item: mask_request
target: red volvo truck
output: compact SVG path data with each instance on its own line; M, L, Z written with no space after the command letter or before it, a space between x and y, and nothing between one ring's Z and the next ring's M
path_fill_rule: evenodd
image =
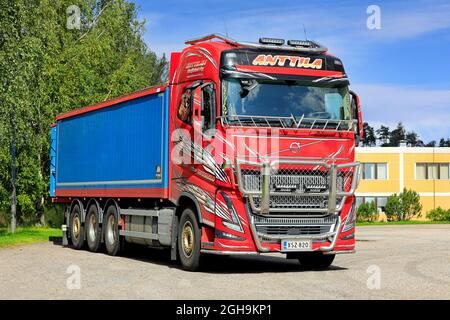
M304 267L321 268L329 266L337 253L353 253L355 249L355 205L354 192L360 178L359 163L354 161L355 148L362 136L362 123L359 99L349 88L349 82L341 60L327 52L325 47L315 41L262 38L257 42L241 42L216 34L186 41L186 49L171 54L168 83L59 115L51 131L51 169L50 193L54 202L66 204L63 243L77 249L85 247L94 252L104 246L108 254L116 256L127 242L171 249L171 259L178 259L186 270L198 270L203 254L252 255L267 253L285 253L288 259L298 259Z

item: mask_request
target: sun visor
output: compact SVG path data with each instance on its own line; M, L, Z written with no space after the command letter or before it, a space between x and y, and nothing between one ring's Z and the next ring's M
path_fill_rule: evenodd
M238 50L223 51L221 59L221 78L238 78L257 79L270 81L289 80L309 83L314 82L320 85L349 85L341 59L332 56L302 53L296 52L288 52L266 51L247 49L242 49Z

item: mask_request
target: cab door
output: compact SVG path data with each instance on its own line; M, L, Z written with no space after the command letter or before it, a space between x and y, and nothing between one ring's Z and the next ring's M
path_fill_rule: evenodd
M177 130L175 137L176 150L175 154L176 158L174 162L175 167L178 167L178 177L189 177L194 173L199 173L199 176L214 183L215 175L215 162L212 157L210 144L214 132L216 117L216 108L215 87L213 82L209 82L197 81L185 87L181 96L177 112L175 130Z
M197 171L202 178L214 183L217 169L217 165L213 157L214 150L211 143L215 132L215 126L216 116L215 107L216 109L215 90L214 83L210 82L205 82L194 90L193 97L193 108L192 121L194 156Z
M172 175L173 195L176 200L183 194L196 199L200 210L201 221L208 226L214 226L215 221L214 217L215 205L215 191L217 187L215 183L216 178L215 173L218 167L208 149L211 142L211 128L215 126L215 93L213 84L203 82L190 84L183 90L180 98L177 113L174 120L175 126L174 131L178 131L172 137L174 145L174 155L172 162L173 173Z

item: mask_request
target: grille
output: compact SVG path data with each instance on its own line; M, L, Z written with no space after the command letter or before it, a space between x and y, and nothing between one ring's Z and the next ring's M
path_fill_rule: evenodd
M304 208L327 208L327 197L321 196L312 197L304 196L292 196L271 196L270 199L269 204L271 208L296 208L300 206ZM260 208L261 197L252 197L253 204L255 208Z
M320 167L317 169L293 169L288 167L283 168L271 169L269 184L271 192L287 192L291 195L270 195L269 207L273 213L278 210L297 209L321 209L325 210L328 206L328 195L320 196L300 196L295 193L324 193L328 191L330 183L330 176L328 168ZM261 175L259 170L249 169L242 169L241 173L242 177L244 190L252 192L261 190ZM336 186L337 191L350 191L353 174L353 169L347 169L346 171L342 170L337 173ZM261 196L252 196L250 199L252 208L260 210ZM336 196L336 205L338 206L344 198Z
M315 217L317 218L311 217L269 217L258 215L252 215L253 222L257 225L331 225L337 222L337 216L330 215L323 217Z
M299 235L319 235L334 231L332 227L337 221L337 216L328 216L320 218L289 218L267 217L252 215L252 219L258 233L272 236ZM269 239L263 237L263 240L269 240Z
M271 196L269 202L269 206L273 213L276 213L277 209L285 211L287 209L299 209L297 208L306 209L322 209L324 210L328 208L328 196L294 196ZM260 209L261 197L257 196L252 196L250 199L252 207L258 210ZM341 202L343 198L341 197L336 197L336 205L338 206Z
M258 232L269 235L315 235L322 234L326 233L330 231L330 226L259 226L256 228Z
M322 192L328 189L330 179L329 172L325 170L300 170L281 169L277 170L272 170L270 177L270 191L287 191L306 192L312 189L318 189ZM261 191L261 175L259 170L242 169L243 184L245 191ZM337 176L337 190L342 191L350 186L352 172L339 172Z

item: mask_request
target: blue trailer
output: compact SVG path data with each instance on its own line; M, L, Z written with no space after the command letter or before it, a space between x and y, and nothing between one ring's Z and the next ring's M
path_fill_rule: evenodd
M125 241L150 245L170 246L172 242L171 234L174 210L163 202L168 196L168 113L169 89L165 86L158 86L120 98L60 115L51 129L50 180L50 194L54 202L68 203L63 228L63 243L68 244L69 240L74 248L80 249L85 241L91 251L97 251L103 241L109 254L116 254ZM134 205L142 200L144 208L152 207L151 211ZM165 206L162 210L148 201L154 201Z

